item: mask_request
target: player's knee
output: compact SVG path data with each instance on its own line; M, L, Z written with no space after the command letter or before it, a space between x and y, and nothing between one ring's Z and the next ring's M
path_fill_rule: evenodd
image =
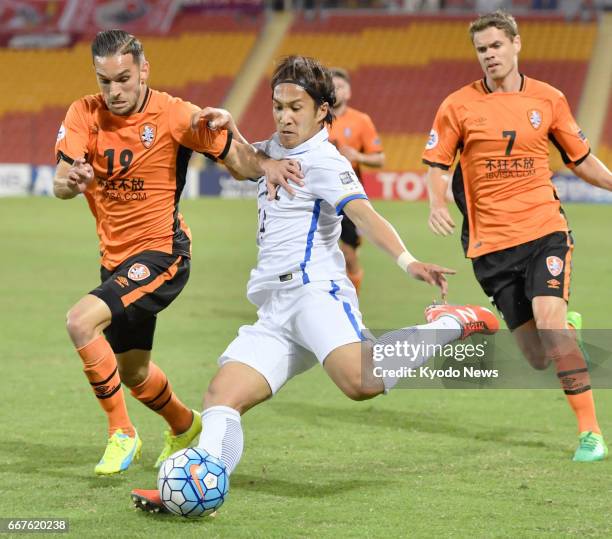
M556 316L544 316L536 319L536 323L540 340L545 353L545 357L549 358L553 361L557 361L561 357L568 353L572 353L577 347L574 334L567 330L566 325L565 318Z
M365 384L360 374L355 374L348 378L341 384L340 388L347 397L355 401L361 401L370 399L381 393L379 388Z
M380 394L380 391L361 387L352 387L350 388L342 388L345 395L349 398L354 401L362 401L371 399L375 397Z
M535 320L538 331L559 330L564 329L565 325L565 320L559 320L558 317L552 316L543 316L539 317Z
M76 307L74 307L66 314L66 327L69 334L74 342L87 340L93 332L94 329L82 311Z
M244 394L226 389L220 384L216 383L214 379L209 385L204 395L203 402L203 408L206 409L215 406L225 406L237 410L241 415L247 411L251 406Z

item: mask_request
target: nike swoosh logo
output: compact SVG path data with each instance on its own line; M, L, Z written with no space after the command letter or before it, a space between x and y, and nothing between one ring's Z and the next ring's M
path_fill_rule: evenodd
M193 464L189 467L189 472L200 494L200 498L204 498L205 493L203 491L200 478L197 474L197 472L201 465Z

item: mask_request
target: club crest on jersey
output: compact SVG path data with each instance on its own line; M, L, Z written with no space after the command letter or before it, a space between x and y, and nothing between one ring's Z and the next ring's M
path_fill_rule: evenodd
M345 127L344 130L344 135L346 138L350 138L352 131L350 127Z
M150 272L147 266L140 263L135 263L128 269L128 278L134 281L140 281L145 279L150 276Z
M430 132L428 140L426 146L426 150L428 150L432 149L436 147L438 143L438 134L433 128Z
M559 257L555 256L550 256L546 258L546 262L548 270L553 277L558 276L563 270L564 263Z
M541 125L542 123L542 114L539 110L533 109L532 109L528 111L528 117L531 124L533 128L537 130Z
M147 149L151 147L154 141L155 137L155 127L151 124L144 124L140 129L140 139L143 144Z
M58 142L62 140L65 136L66 132L63 122L60 127L58 132L56 141Z

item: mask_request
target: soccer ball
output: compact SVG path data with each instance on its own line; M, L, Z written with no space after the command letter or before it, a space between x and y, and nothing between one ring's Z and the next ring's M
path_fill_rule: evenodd
M170 456L161 466L158 475L158 487L163 504L168 510L177 515L191 518L209 515L222 505L228 493L229 481L225 466L220 460L199 448L188 448L179 451Z

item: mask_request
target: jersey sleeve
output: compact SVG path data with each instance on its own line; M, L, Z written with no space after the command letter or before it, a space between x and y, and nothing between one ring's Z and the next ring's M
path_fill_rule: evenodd
M364 114L363 119L363 152L367 154L379 153L383 152L383 148L381 140L372 120L367 114Z
M85 105L82 101L75 101L69 108L65 118L58 131L55 148L56 161L64 160L71 165L75 159L84 157L88 154L89 132L89 123L87 117L87 111Z
M452 103L448 97L442 104L438 110L435 117L433 126L430 132L429 137L422 155L423 163L433 166L448 170L454 161L458 146L461 140L461 129Z
M359 199L367 199L363 186L358 179L349 162L345 159L329 157L322 160L307 171L305 180L309 191L318 198L324 200L335 208L337 215L341 213L345 205L352 200Z
M589 155L590 151L589 143L586 137L578 125L572 114L567 100L563 94L560 94L559 98L556 100L553 113L553 120L551 124L549 135L551 140L560 153L565 164L570 166L574 166L579 164Z
M191 128L191 118L194 113L200 110L197 106L178 98L173 98L169 108L169 126L170 132L174 140L180 144L186 147L199 152L214 160L223 160L230 149L232 138L231 132L224 130L212 130L201 123L196 131Z

